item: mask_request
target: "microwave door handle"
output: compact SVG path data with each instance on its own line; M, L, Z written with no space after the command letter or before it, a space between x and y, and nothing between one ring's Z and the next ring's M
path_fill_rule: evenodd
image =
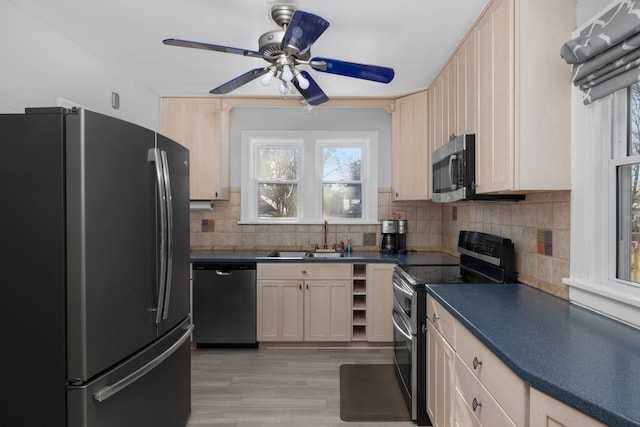
M453 154L449 157L449 163L448 167L450 187L452 191L457 189L457 180L455 176L455 171L453 167L453 162L457 159L457 155Z

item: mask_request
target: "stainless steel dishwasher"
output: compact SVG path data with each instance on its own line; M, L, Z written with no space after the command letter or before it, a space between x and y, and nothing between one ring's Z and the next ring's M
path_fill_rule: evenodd
M193 264L193 319L194 325L193 340L198 347L217 346L256 347L256 263L214 263L204 262Z

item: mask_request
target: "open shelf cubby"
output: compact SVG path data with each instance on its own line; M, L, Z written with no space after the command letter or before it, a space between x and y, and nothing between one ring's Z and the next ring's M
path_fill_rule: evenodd
M367 264L353 264L352 308L352 341L367 341L367 333L366 324L367 314L366 309L367 287Z

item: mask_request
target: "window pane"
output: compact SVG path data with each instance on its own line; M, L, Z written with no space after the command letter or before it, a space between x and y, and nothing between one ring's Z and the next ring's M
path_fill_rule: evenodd
M640 195L638 185L639 183L640 167L639 163L627 165L618 167L617 176L618 201L617 206L618 230L617 277L621 279L640 283Z
M297 184L259 184L258 193L258 214L259 218L295 218L297 215Z
M362 218L362 184L323 184L323 218Z
M345 148L333 147L325 147L323 150L323 180L328 181L357 181L361 180L362 149L354 147Z
M640 84L633 84L630 89L630 117L629 130L630 134L628 151L630 155L636 155L640 154Z
M285 181L297 180L298 176L298 149L289 147L274 147L270 148L260 148L259 153L259 180L287 180Z

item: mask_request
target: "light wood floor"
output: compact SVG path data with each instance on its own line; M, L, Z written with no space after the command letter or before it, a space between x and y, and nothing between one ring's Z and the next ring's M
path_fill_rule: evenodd
M392 363L392 352L390 348L356 349L263 348L259 349L192 349L192 411L187 427L303 427L361 427L365 426L384 427L406 427L416 425L410 422L380 423L348 423L341 421L339 414L339 365L347 363Z

